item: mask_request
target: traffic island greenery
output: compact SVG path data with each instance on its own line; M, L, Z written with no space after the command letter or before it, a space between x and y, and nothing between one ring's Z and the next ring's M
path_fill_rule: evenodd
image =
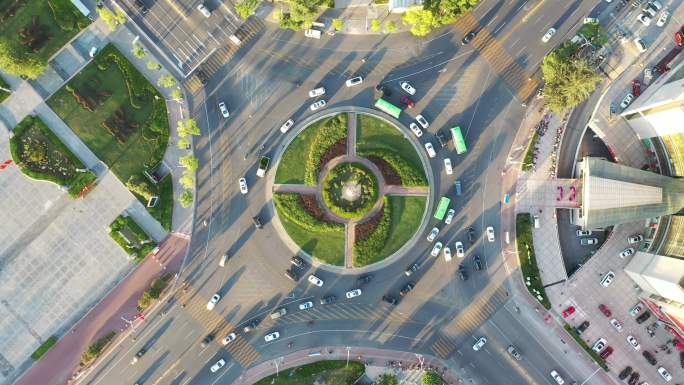
M116 334L116 331L111 331L105 335L97 340L92 344L88 348L82 355L79 365L82 367L86 366L99 357L102 353L108 344L112 341Z
M338 216L350 219L361 218L367 214L373 207L377 200L378 194L378 185L375 176L366 168L360 164L350 163L344 163L336 166L330 171L323 182L322 191L322 197L327 207Z
M321 361L281 371L278 375L274 374L270 376L266 377L255 383L255 385L351 385L356 383L360 377L364 374L365 367L361 362L352 361L338 360L333 361Z
M126 251L126 253L132 257L135 263L142 261L157 245L157 242L150 238L149 236L131 217L120 215L110 224L109 229L110 237Z
M49 349L55 345L58 340L56 336L51 336L45 341L31 354L31 358L36 361L40 359Z
M174 273L167 273L153 281L149 289L144 292L138 301L137 310L141 312L149 308L160 296L174 275Z
M90 24L91 20L85 16L68 0L17 0L0 2L0 70L18 76L26 76L35 80L47 66L47 62L57 51L74 37L81 30Z
M534 158L535 148L538 141L540 137L536 130L535 131L528 145L523 162L520 168L524 171L529 171L533 169L534 165Z
M83 189L95 182L96 178L94 173L86 169L84 165L58 137L37 117L28 116L13 129L10 141L10 150L14 161L24 174L34 179L49 181L67 188L70 196L77 197Z
M574 328L564 322L564 328L576 341L592 358L605 372L610 371L604 359L601 358L599 354L594 351L581 337Z
M353 248L353 263L354 267L358 267L365 266L378 261L385 257L380 254L386 243L388 238L392 221L392 209L388 197L384 197L383 202L383 207L374 217L363 223L355 225L355 242Z
M309 149L306 165L305 183L308 185L317 185L320 171L323 165L322 161L331 147L347 137L347 114L339 114L327 120L325 124L318 129L316 136Z
M530 214L526 213L519 213L516 217L516 240L518 256L523 276L524 282L529 292L548 310L551 308L551 305L542 283L539 271L537 266L534 248L532 232L532 223Z

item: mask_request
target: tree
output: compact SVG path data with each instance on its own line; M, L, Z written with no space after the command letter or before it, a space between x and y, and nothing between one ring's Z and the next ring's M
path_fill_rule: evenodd
M444 385L444 383L440 376L433 372L426 372L422 378L421 383L421 385Z
M253 14L258 4L257 0L244 0L239 2L235 5L235 9L238 14L241 18L246 19Z
M179 200L179 202L182 207L185 208L189 207L190 205L193 201L193 194L191 190L186 190L180 195Z
M376 32L380 31L381 27L381 22L377 19L372 19L371 24L371 31Z
M47 61L22 49L21 47L7 39L3 37L0 40L0 70L16 76L24 76L30 79L37 79L44 71L47 66Z
M182 100L183 99L183 95L182 91L178 88L177 88L173 90L172 90L170 95L172 98L173 99L178 100Z
M186 172L180 177L179 181L182 186L187 189L193 188L195 180L193 175Z
M97 11L99 15L103 20L107 24L111 31L116 31L120 25L123 25L126 21L126 16L124 12L120 8L116 7L116 12L113 12L106 8L102 7L98 7Z
M377 378L377 385L398 385L398 380L396 376L392 374L386 373L384 373Z
M140 59L144 58L146 54L146 52L143 46L137 42L133 45L132 54L133 52L134 56Z
M336 31L340 31L344 29L345 24L343 19L339 18L337 18L332 20L332 26Z
M197 136L201 134L200 128L197 124L196 120L189 118L184 121L180 120L178 122L177 133L178 131L179 136L183 138L189 135Z
M433 28L439 25L438 21L433 15L432 11L415 7L411 7L404 15L402 19L405 24L411 25L411 33L416 36L425 36L429 34Z
M177 148L182 150L186 149L190 146L190 142L188 138L186 137L180 137L176 144Z
M385 30L389 33L395 32L397 28L395 22L390 20L385 23Z
M311 27L313 22L319 11L319 4L320 0L288 0L289 8L289 13L283 15L283 19L281 21L281 28L284 22L289 29L296 25L300 29L307 29Z
M198 159L191 154L188 155L183 157L179 157L179 163L187 168L186 172L191 173L195 172L198 167L199 163Z
M147 68L150 70L159 70L161 69L161 65L158 63L154 61L148 61L147 64Z
M564 58L557 52L555 51L545 57L542 64L542 72L545 83L544 92L544 98L549 107L553 112L561 114L577 106L589 97L596 87L601 78L597 70L591 67L586 59L582 58Z
M177 83L175 78L171 75L162 75L158 80L158 85L168 88L174 87Z
M132 175L126 183L127 188L133 192L136 193L144 198L149 201L155 194L151 187L149 182L140 175L136 174L137 175Z
M475 7L480 0L425 0L423 3L423 8L432 12L438 24L443 25L453 23L458 16L465 13Z

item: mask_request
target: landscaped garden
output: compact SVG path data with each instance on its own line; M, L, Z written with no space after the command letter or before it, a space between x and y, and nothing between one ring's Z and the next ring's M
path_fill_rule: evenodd
M92 185L96 179L95 174L87 170L84 165L38 117L28 116L13 129L10 141L10 148L14 162L18 165L22 172L33 179L46 180L68 188L69 195L76 197L88 186Z
M340 360L338 361L321 361L281 371L277 376L275 374L262 379L254 384L256 385L353 385L364 373L365 366L361 362Z
M147 255L157 246L157 242L152 239L131 217L120 215L109 225L110 237L130 255L136 263L141 261Z
M367 160L348 157L347 140L347 112L311 124L295 137L283 154L276 171L274 201L280 222L290 237L303 251L322 262L335 265L345 265L345 225L353 226L354 243L351 252L351 264L355 267L365 266L379 261L393 254L414 236L424 217L427 199L427 183L421 160L411 142L395 127L373 116L360 115L361 126L357 143L357 154L362 150ZM404 185L417 191L417 196L393 195L382 195L379 177L384 185ZM335 166L329 163L337 158ZM307 185L305 193L300 190Z
M530 214L526 213L519 213L516 217L516 240L518 256L523 276L524 281L528 290L546 309L550 309L551 305L544 288L541 279L535 256L532 232L532 224Z
M166 229L170 230L173 202L171 182L152 178L155 167L162 161L169 139L168 119L165 99L146 79L111 43L103 49L86 67L48 100L48 104L73 131L129 188L143 204L148 205L153 196L159 197L150 212Z

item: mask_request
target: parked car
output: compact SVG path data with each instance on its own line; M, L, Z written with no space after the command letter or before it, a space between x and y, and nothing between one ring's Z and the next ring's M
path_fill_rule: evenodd
M202 3L200 3L197 7L198 10L204 17L209 18L211 15L211 13L206 6Z
M247 179L243 177L239 179L239 188L242 195L243 193L243 195L248 193L248 188L246 180Z
M605 338L600 338L593 344L592 349L594 352L599 353L605 348L607 342Z
M412 122L409 125L409 127L416 137L420 138L423 134L422 130L420 129L416 123Z
M629 366L627 366L619 373L618 378L621 380L623 380L629 376L632 372L632 368Z
M456 241L455 244L456 256L459 258L464 258L465 256L463 243L460 241Z
M217 304L221 297L217 292L216 294L214 294L206 306L207 310L213 310L216 304Z
M292 264L297 267L301 267L305 264L304 263L303 259L298 256L293 256L290 260L291 264Z
M467 231L469 242L472 244L474 242L475 238L475 231L473 227L469 227L468 226Z
M611 346L608 346L599 354L601 358L605 359L612 354L614 350Z
M346 292L345 295L347 299L349 299L357 297L361 295L362 294L362 290L357 288Z
M611 317L612 315L612 313L608 307L604 304L600 304L598 307L601 312L607 317Z
M584 320L580 325L575 328L579 335L580 334L587 330L590 325L589 321Z
M213 334L208 334L201 342L200 346L205 349L212 340L213 342L214 336Z
M314 305L312 301L307 301L298 305L299 310L306 310L314 307Z
M416 116L416 121L421 125L423 129L427 129L429 126L429 125L428 121L424 118L422 114L420 114Z
M147 350L143 347L138 351L132 359L131 364L133 364L137 363L140 358L145 354Z
M614 318L610 320L610 324L619 332L621 332L623 327L621 322Z
M604 275L600 282L600 284L604 287L608 287L612 282L612 281L615 277L615 273L611 271L610 271Z
M447 137L442 130L438 130L435 134L435 136L441 148L445 148L448 143L448 139Z
M270 314L270 318L274 320L279 318L287 314L287 311L285 307L282 307L275 310L275 311Z
M350 87L358 85L362 83L363 82L363 78L360 76L358 76L347 80L345 83L347 87Z
M299 279L300 278L294 267L290 267L292 268L286 270L285 273L286 277L290 279L294 282L297 282Z
M446 262L447 262L451 261L452 257L452 254L450 248L447 246L445 246L443 250L444 258Z
M550 372L550 375L558 385L564 385L564 380L555 369Z
M436 156L436 152L432 144L433 143L428 142L424 144L425 150L426 148L427 153L430 158L434 158Z
M638 37L633 40L636 47L639 52L642 53L647 51L647 46L644 40L639 37Z
M551 27L542 38L542 42L546 43L547 42L551 39L556 32L556 29L552 27Z
M646 311L645 312L637 317L636 320L637 323L640 324L644 323L650 316L651 315L650 312Z
M650 15L643 13L642 13L637 16L637 20L643 24L645 26L649 26L651 22L651 18Z
M356 281L357 285L360 285L367 284L372 280L373 276L374 275L368 274L367 274L359 277Z
M418 263L414 263L408 267L404 272L406 276L410 276L418 270L420 266Z
M653 354L646 350L645 349L642 353L643 356L650 365L655 366L657 363L657 361Z
M630 247L625 249L621 252L619 254L620 258L625 258L631 256L635 253L635 249Z
M431 256L436 257L438 256L443 246L443 244L439 241L435 243L431 252Z
M462 194L462 184L460 179L457 179L454 184L454 187L456 195L459 196Z
M665 381L669 382L671 381L673 377L672 376L663 366L659 367L657 371Z
M326 105L326 101L323 99L313 103L310 105L310 109L311 111L315 111L322 108Z
M413 282L409 282L401 289L399 294L403 297L404 296L408 294L415 286L415 283Z
M683 370L684 368L684 352L680 352L680 366L681 366Z
M633 94L629 93L623 98L623 99L620 105L621 108L623 109L627 108L634 98Z
M309 91L309 97L313 98L316 97L324 95L326 92L325 88L323 87L319 87Z
M628 380L628 385L637 385L637 383L640 377L640 374L637 372L632 372Z
M455 215L455 209L449 209L445 218L445 224L451 224L452 221Z
M411 95L415 95L416 91L416 89L406 81L402 81L401 83L400 81L400 87L406 92Z
M473 266L474 270L479 271L481 271L483 268L481 260L479 256L477 255L476 254L473 258Z
M439 228L435 227L430 231L430 232L427 237L427 241L429 242L433 242L439 233Z
M311 283L319 287L322 287L324 283L324 281L312 274L310 276L309 274L308 281Z
M245 325L243 329L243 333L248 333L255 329L258 325L259 321L256 319L255 319L251 321L246 325Z
M256 217L252 217L252 220L254 225L256 229L262 229L263 227L263 225L261 221L259 216L254 216Z
M577 236L579 237L592 235L592 230L584 230L578 229L576 232Z
M390 304L391 305L396 305L398 302L396 298L392 296L388 295L384 295L382 298L382 300Z
M217 372L219 370L224 366L226 362L225 359L219 359L215 364L211 366L210 371L213 373Z
M629 314L634 317L635 316L641 312L643 310L644 306L642 303L638 303L631 309Z
M628 237L628 241L631 245L632 244L638 243L644 240L644 236L641 234L636 234Z
M469 278L468 277L466 270L466 267L462 264L460 264L458 269L458 273L461 280L465 281Z
M493 226L487 226L486 230L487 238L489 242L494 242L495 240L495 235Z
M594 245L598 244L598 239L596 238L581 238L580 241L580 245L583 246L587 246Z
M226 345L236 339L236 334L237 333L233 332L229 334L222 339L222 345Z
M336 296L332 295L322 297L319 301L319 303L322 305L332 304L336 302Z
M405 105L410 109L415 107L415 102L405 95L401 95L400 100L401 103Z
M575 313L575 309L574 306L569 306L569 307L565 309L562 313L562 315L565 319L566 318L571 315Z
M475 351L479 351L486 343L487 341L486 337L482 336L484 337L480 337L473 346L473 350Z
M630 335L627 336L627 341L635 350L639 350L640 349L640 345L634 336Z
M636 97L640 96L641 92L641 82L638 80L636 79L632 81L632 92L635 97Z

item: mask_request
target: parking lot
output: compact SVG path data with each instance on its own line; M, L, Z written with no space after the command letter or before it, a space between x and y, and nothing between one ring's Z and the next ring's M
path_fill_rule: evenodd
M163 1L141 0L122 0L120 4L131 18L143 29L177 67L178 71L186 77L192 73L196 68L221 47L231 44L229 38L240 26L243 22L233 12L230 7L231 3L212 2L167 0ZM208 18L196 8L201 4L205 4L209 14Z

